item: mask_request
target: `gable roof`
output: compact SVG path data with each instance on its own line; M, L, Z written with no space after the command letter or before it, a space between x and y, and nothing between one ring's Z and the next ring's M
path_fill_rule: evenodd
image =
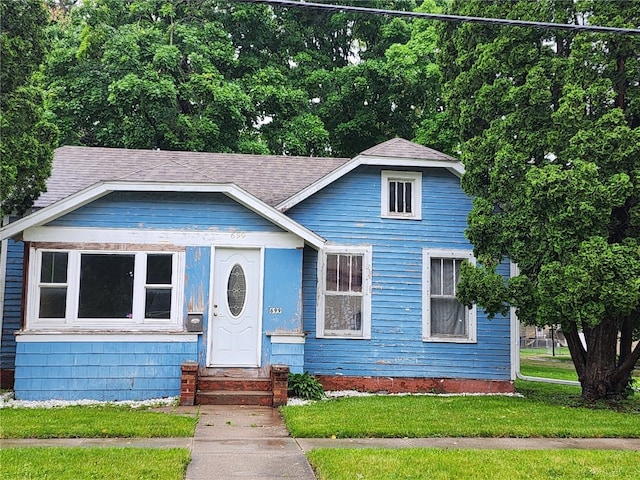
M233 183L270 206L274 206L350 160L345 158L338 158L207 153L179 151L143 150L91 147L79 147L65 146L55 150L51 176L47 181L47 190L34 203L35 208L43 208L98 183L107 181L185 183Z
M457 159L436 150L406 140L401 138L394 138L361 152L359 156L376 157L413 159L420 160L434 160L457 163Z
M401 138L394 138L364 151L351 160L343 164L315 182L277 205L276 208L281 211L286 211L344 175L361 165L374 165L392 167L407 167L411 168L434 167L444 168L460 178L464 172L464 167L460 161L441 152L414 143Z
M221 193L225 195L270 221L284 230L293 233L315 248L321 248L326 241L321 237L245 191L234 184L202 183L183 182L179 183L153 182L115 182L100 182L33 213L0 229L0 239L9 238L22 232L29 228L44 225L49 222L98 199L110 193L118 191L137 192L194 192Z
M0 229L0 238L7 238L33 226L41 225L113 191L172 191L219 192L225 194L288 231L295 233L316 248L324 242L322 238L280 213L285 211L361 165L375 165L402 168L442 167L460 177L464 172L462 164L454 158L432 149L399 138L395 138L366 150L352 159L340 158L210 153L67 146L56 149L51 174L47 182L47 190L35 201L34 206L38 211Z

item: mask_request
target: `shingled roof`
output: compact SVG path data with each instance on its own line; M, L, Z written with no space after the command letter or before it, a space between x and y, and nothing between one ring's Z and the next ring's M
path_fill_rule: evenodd
M51 176L47 182L47 191L38 198L33 206L43 208L100 182L111 181L186 183L233 183L270 205L274 205L294 194L350 160L345 158L338 158L229 154L107 148L65 146L55 150Z
M33 205L37 208L43 208L101 182L112 181L139 183L148 182L178 183L234 184L271 206L276 206L309 187L331 177L332 172L338 173L355 161L354 167L367 157L421 160L458 163L456 159L435 150L399 138L395 138L364 151L354 159L342 158L236 154L174 151L65 146L55 150L51 176L47 181L47 191L40 196Z
M438 151L406 140L401 138L394 138L370 148L360 153L360 156L401 158L419 160L437 160L442 161L459 162L456 158L450 156Z

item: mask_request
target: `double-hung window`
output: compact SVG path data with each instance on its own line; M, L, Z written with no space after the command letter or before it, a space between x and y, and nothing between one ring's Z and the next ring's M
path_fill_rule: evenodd
M421 220L422 188L422 177L420 172L389 171L383 170L381 174L381 216L384 218L390 218L416 220Z
M112 327L128 329L174 329L181 326L180 315L180 300L181 290L180 273L183 269L184 256L181 252L44 250L33 250L35 261L31 272L32 278L30 294L35 300L28 316L28 328L42 329L53 328L77 328L108 329Z
M423 249L423 341L433 341L471 343L476 342L476 307L469 308L460 303L456 298L456 288L460 278L460 267L463 261L475 262L472 252L456 250L445 250Z
M370 308L371 304L371 247L332 247L326 248L319 253L318 270L317 332L318 337L370 338L371 330Z

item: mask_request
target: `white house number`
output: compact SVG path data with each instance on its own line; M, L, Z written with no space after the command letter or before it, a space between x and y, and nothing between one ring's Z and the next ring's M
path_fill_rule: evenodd
M282 308L280 307L269 307L269 313L272 314L281 314L282 312Z

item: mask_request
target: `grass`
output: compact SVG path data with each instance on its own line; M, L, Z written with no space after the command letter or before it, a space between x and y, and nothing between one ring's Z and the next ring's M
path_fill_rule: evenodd
M376 437L463 436L558 437L640 437L640 400L637 396L613 408L607 404L586 406L581 399L579 387L517 380L516 389L524 397L439 397L425 396L348 398L322 402L300 407L286 407L281 410L294 436ZM445 479L601 479L640 478L640 452L630 451L564 450L527 450L383 449L319 449L306 453L320 480ZM576 380L575 370L569 358L555 357L548 359L536 352L523 358L521 369L524 375Z
M303 406L289 406L281 408L287 425L293 437L348 438L377 437L439 437L443 436L464 437L582 437L586 438L615 437L640 438L640 416L636 413L621 413L607 409L593 409L543 402L537 399L497 396L475 397L389 396L373 396L336 399ZM548 385L545 389L556 386Z
M350 480L354 479L369 480L406 479L503 479L507 480L528 479L605 479L640 478L640 453L631 451L540 450L520 451L425 449L360 449L321 449L310 451L307 455L316 472L318 480Z
M619 406L617 411L604 404L586 408L581 401L579 387L516 381L517 390L525 397L436 397L426 396L346 398L299 407L285 407L281 410L293 435L300 437L367 437L478 436L528 437L640 437L640 395ZM467 478L516 479L640 478L640 452L626 451L549 450L521 451L414 449L323 449L307 452L320 480L363 479L463 479ZM8 448L0 451L3 479L134 479L183 480L189 461L189 451L184 449L92 448L48 448ZM188 437L194 433L197 418L122 407L71 407L51 409L0 409L0 438L135 437ZM544 353L536 352L523 357L522 371L525 375L569 379L576 378L571 362L562 356L545 359Z
M521 358L520 370L523 375L546 378L577 381L578 379L573 363L569 355L562 355L552 356L540 350L531 350L526 352Z
M618 404L584 404L579 387L517 380L515 389L524 397L488 396L457 396L449 397L427 396L385 396L342 398L301 406L286 406L281 409L292 435L297 437L346 438L379 437L513 437L640 438L640 394ZM530 355L522 359L522 371L525 375L576 380L576 374L570 359L555 358L550 359L540 358L539 351L536 356Z
M50 409L38 408L31 409L19 408L10 408L0 409L0 438L98 438L121 437L129 438L138 437L142 438L155 437L189 437L194 434L197 417L163 413L150 410L140 410L127 407L109 406L92 407L76 406Z
M190 458L189 449L152 449L130 448L59 448L55 447L35 448L9 448L0 450L0 462L3 480L55 479L60 480L92 479L97 480L103 479L136 480L148 479L161 480L183 480Z

